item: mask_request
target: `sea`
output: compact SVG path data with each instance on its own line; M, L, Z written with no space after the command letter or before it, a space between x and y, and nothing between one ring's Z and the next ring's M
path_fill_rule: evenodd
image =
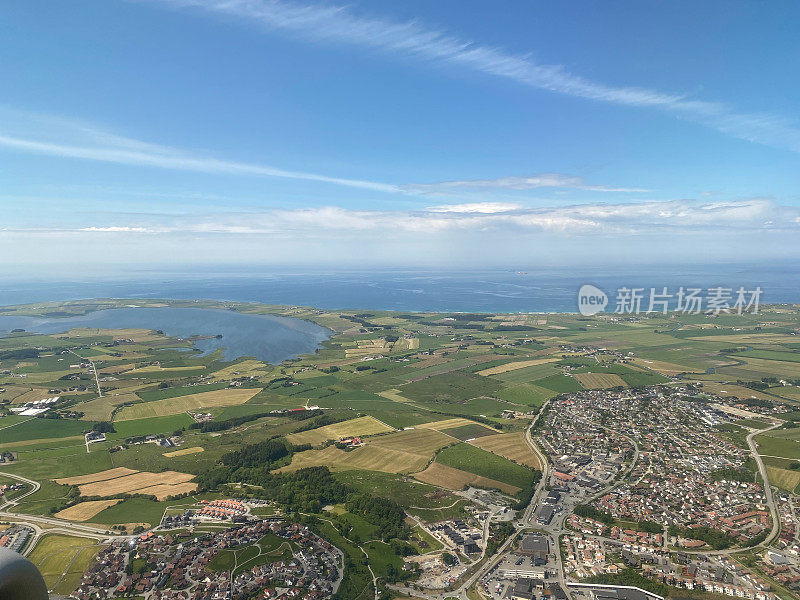
M680 287L706 290L713 287L761 289L760 303L800 303L800 264L699 264L595 268L436 270L383 269L379 270L351 270L236 268L213 266L183 270L127 269L112 274L84 275L79 271L46 278L36 278L17 275L0 277L0 305L95 298L150 298L209 299L310 306L328 309L459 312L577 312L577 291L585 284L591 284L606 292L612 301L621 287L664 290L674 295Z

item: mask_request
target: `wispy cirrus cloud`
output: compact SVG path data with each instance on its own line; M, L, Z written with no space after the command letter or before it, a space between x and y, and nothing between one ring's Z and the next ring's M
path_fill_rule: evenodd
M646 192L650 190L639 188L618 187L603 185L594 185L586 183L581 177L556 173L544 173L524 177L512 176L493 179L459 180L448 181L426 184L408 184L401 187L408 191L424 194L444 194L455 191L467 190L478 191L509 190L528 190L542 188L563 188L601 192L619 192L623 193Z
M271 177L318 182L385 193L412 196L446 195L451 192L471 190L485 192L500 190L521 190L547 187L620 192L645 191L641 189L588 184L580 177L555 173L548 173L522 177L512 176L495 179L454 181L435 183L395 184L352 178L345 178L284 169L272 166L222 159L187 150L148 142L115 134L81 121L41 115L0 107L0 147L24 153L55 156L143 167L251 177Z
M325 183L380 192L403 193L397 185L351 178L336 177L257 164L221 159L171 147L117 135L82 122L3 108L0 112L0 147L26 153L56 156L119 164L215 174L281 178Z
M312 41L355 45L389 53L420 58L439 65L446 65L508 79L530 87L590 100L627 106L657 109L675 116L702 124L730 136L762 144L800 152L800 130L796 122L781 116L764 113L751 113L739 111L725 103L694 99L682 94L667 93L642 87L612 85L590 80L567 71L563 66L540 64L525 56L515 55L501 49L462 39L439 30L425 27L416 22L399 22L386 19L359 17L345 6L291 3L278 0L147 0L152 2L176 8L187 8L242 19L268 29L286 31Z

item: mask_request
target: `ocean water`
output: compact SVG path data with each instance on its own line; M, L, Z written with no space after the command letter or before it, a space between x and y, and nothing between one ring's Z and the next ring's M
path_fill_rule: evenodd
M762 303L800 303L800 264L754 264L749 265L682 265L604 269L560 269L445 271L382 270L378 271L300 271L210 267L202 270L176 272L158 271L129 271L106 277L63 277L50 279L0 278L0 305L99 297L146 298L212 299L313 306L328 309L392 310L403 311L528 312L577 312L577 289L588 282L605 291L612 299L619 287L666 288L673 292L680 287L762 287Z
M267 315L251 315L216 309L184 308L144 308L140 307L96 311L85 315L63 318L44 318L0 315L0 335L18 328L45 334L60 333L75 327L104 328L132 328L161 330L170 336L187 338L193 335L214 337L194 341L194 346L208 353L221 347L225 360L231 360L244 356L251 356L270 363L276 364L300 354L313 353L330 334L329 330L310 322L292 318Z

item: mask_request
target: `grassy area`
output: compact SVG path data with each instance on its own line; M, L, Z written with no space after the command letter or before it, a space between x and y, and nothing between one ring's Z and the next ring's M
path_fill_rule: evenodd
M758 451L762 455L796 459L800 459L800 442L793 440L774 437L767 435L760 435L755 438Z
M506 483L522 489L527 489L533 484L535 477L533 470L514 463L511 461L469 444L461 443L442 450L436 457L436 461L447 466Z
M232 571L234 575L261 565L279 561L291 561L294 546L291 542L272 533L268 533L254 544L230 549L221 550L208 564L208 568L211 572Z
M77 537L51 534L43 536L28 557L38 568L42 574L49 589L58 594L68 594L76 589L84 572L99 549L98 545L93 540Z

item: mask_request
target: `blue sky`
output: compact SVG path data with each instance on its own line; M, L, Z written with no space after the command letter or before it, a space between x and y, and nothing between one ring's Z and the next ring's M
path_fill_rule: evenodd
M360 266L551 266L598 263L797 259L800 252L800 107L800 6L793 2L508 2L405 2L295 3L258 0L173 0L49 2L31 0L1 9L0 184L0 260L4 266L87 263L188 265L206 262Z

